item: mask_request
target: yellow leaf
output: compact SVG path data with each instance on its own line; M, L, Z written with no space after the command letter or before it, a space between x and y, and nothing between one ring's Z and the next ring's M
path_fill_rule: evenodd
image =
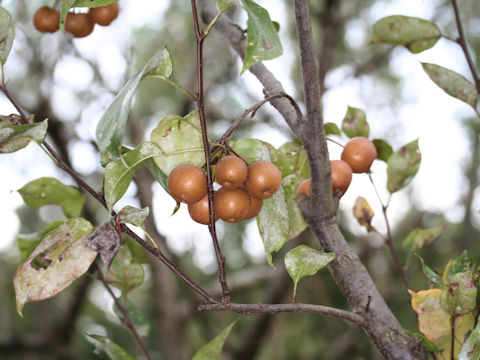
M368 202L364 197L359 196L355 201L353 208L353 213L355 218L356 218L360 225L366 227L367 231L372 231L373 229L371 222L374 215L374 212Z

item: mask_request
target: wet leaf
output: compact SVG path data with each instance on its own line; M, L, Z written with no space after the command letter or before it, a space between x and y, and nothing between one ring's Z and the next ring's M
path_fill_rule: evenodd
M208 343L200 348L194 356L192 360L220 360L220 358L223 346L234 325L237 323L235 321L229 325L218 335Z
M113 160L120 158L121 146L130 110L131 104L137 88L142 78L149 72L156 68L163 55L163 50L155 53L153 57L146 63L144 67L135 74L123 87L104 112L96 128L96 137L98 146L101 152L106 154L109 159Z
M97 252L92 250L87 246L86 241L88 234L92 232L94 228L88 221L82 218L72 218L46 235L35 250L16 271L14 278L14 283L18 313L22 315L23 306L29 302L40 301L55 296L70 285L75 280L86 272L97 256Z
M108 221L103 223L96 227L95 231L88 237L87 241L87 245L93 250L100 253L102 260L106 265L108 270L110 266L121 245L121 237L117 229L111 225L110 221Z
M158 146L162 153L167 154L164 156L155 157L154 161L161 171L167 175L177 166L184 163L189 163L201 166L205 164L205 160L202 135L198 111L193 111L184 117L177 115L168 115L162 118L157 126L152 132L150 136L151 142Z
M285 256L285 264L287 271L294 282L294 289L293 298L296 298L296 291L298 283L303 277L313 275L326 266L336 258L336 253L326 253L312 248L305 245L299 245L288 252Z
M130 206L126 206L118 212L118 218L121 223L129 223L138 227L142 227L146 218L148 217L149 213L149 208L147 207L140 209Z
M122 246L116 255L106 276L108 282L122 291L123 296L126 296L129 292L143 283L144 279L144 271L142 265L136 262L128 246Z
M450 314L445 310L441 304L441 298L445 291L441 289L430 289L417 292L410 290L408 290L411 296L411 304L413 309L418 315L418 324L420 332L424 334L430 340L435 341L441 338L441 337L450 335Z
M144 337L148 336L150 329L150 325L148 321L137 306L133 303L125 296L121 296L118 300L125 310L126 310L127 314L134 326L140 336ZM123 316L122 312L118 308L117 306L114 306L113 309L115 313L121 322L127 327L127 322Z
M48 233L64 223L64 221L54 221L47 226L42 232L33 233L29 234L20 234L16 237L18 248L20 252L20 261L25 261L28 256L32 253L42 240Z
M300 182L305 179L299 177L295 174L290 174L292 175L288 175L282 179L282 186L284 190L285 194L285 198L287 203L287 207L289 220L289 227L290 231L289 235L289 239L293 239L303 232L308 226L308 225L304 219L301 210L298 205L296 199L296 190Z
M412 253L422 249L430 244L440 236L445 229L447 225L443 224L438 226L425 229L415 229L411 231L401 246L406 250Z
M421 154L418 145L418 139L405 145L391 155L387 163L387 187L390 193L393 193L405 187L417 173L421 162Z
M273 268L272 253L280 250L289 238L289 215L283 187L282 187L270 198L264 199L262 209L257 217L257 221L266 252L268 262ZM274 148L269 144L256 139L243 139L235 141L231 141L230 144L234 151L244 158L250 163L256 160L264 160L271 161L272 157L276 157Z
M480 360L480 323L475 328L470 334L464 343L458 356L458 360Z
M393 154L393 150L391 146L384 140L380 139L374 139L372 141L377 151L377 159L387 162L392 154Z
M461 75L453 71L435 64L427 63L422 63L423 68L433 82L448 94L470 105L475 109L478 98L478 93L474 84Z
M247 28L248 28L246 52L243 62L243 66L240 73L241 74L246 70L261 61L274 59L283 53L283 49L278 34L272 21L267 11L252 0L242 0L243 6L248 15Z
M324 127L326 135L341 135L341 131L339 127L334 123L329 122L324 124Z
M364 111L360 109L349 106L342 122L342 130L347 136L351 138L360 136L368 138L369 132L369 125L366 119L366 115Z
M143 142L136 148L123 154L123 161L112 161L105 166L104 181L104 193L107 207L110 212L113 206L126 192L136 172L143 162L154 157L162 154L162 152L155 144L148 142Z
M0 6L0 60L1 64L5 64L11 49L15 35L15 31L11 23L11 16L7 10Z
M30 182L18 190L26 205L33 208L39 208L46 205L53 204L61 206L64 212L67 217L75 217L79 216L82 210L85 199L81 192L75 187L66 185L54 178L44 177Z
M0 121L0 153L11 153L19 150L27 146L31 140L39 144L43 142L47 134L48 120L45 120L41 122L31 124L13 125L11 121L7 120Z
M448 281L447 285L448 287L441 299L442 306L451 314L455 316L464 315L472 312L476 308L477 288L471 271L467 270L466 272L454 274Z
M440 30L435 24L421 18L397 15L393 15L380 19L373 25L373 29L371 41L375 43L380 42L404 46L413 53L418 53L433 47L441 36Z
M129 354L121 347L117 344L108 338L107 337L93 334L85 334L96 341L98 347L103 350L110 360L135 360L135 358Z
M353 207L353 212L354 216L362 227L363 226L367 229L368 233L374 229L371 224L374 214L374 212L367 200L363 197L360 196L356 198Z

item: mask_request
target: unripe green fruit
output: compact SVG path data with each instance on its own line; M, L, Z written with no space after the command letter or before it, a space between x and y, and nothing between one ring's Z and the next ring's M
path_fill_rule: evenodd
M168 191L173 198L178 201L188 203L186 204L194 203L202 199L207 194L207 178L202 169L195 165L191 164L181 164L172 170L167 179L167 185Z

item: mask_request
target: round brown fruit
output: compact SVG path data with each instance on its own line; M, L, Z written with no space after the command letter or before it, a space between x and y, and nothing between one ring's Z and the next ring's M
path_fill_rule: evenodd
M245 220L248 219L250 219L258 215L263 205L263 200L261 199L256 198L252 196L250 196L250 203L249 210L246 216L245 215Z
M247 177L248 172L248 168L246 164L243 160L238 157L234 156L226 156L219 161L216 166L215 171L215 177L218 183L222 186L226 188L233 188L240 187L245 181Z
M87 36L92 33L94 28L94 24L89 18L86 13L68 13L66 18L65 25L65 30L72 34L75 38L82 38Z
M35 27L38 31L48 33L52 33L56 32L59 28L59 23L60 15L58 11L47 6L41 6L35 13L33 18L33 22Z
M170 194L175 200L189 204L194 203L202 199L207 194L207 180L206 175L200 167L192 164L181 164L173 169L169 175L167 181L167 187Z
M193 220L201 224L207 225L210 224L208 194L201 199L197 202L188 205L188 210L190 215ZM215 221L218 220L218 216L215 214ZM215 199L215 193L214 196Z
M330 162L331 166L332 186L333 193L335 196L339 190L342 196L346 192L351 182L352 176L352 170L349 164L342 160L333 160Z
M88 15L92 22L96 23L102 26L108 26L112 21L116 19L119 13L119 7L118 3L111 3L110 5L93 8L89 8Z
M263 160L259 160L249 164L247 180L245 182L245 187L251 196L261 199L267 198L273 195L281 186L281 174L278 168L271 162Z
M222 188L217 191L214 199L215 201L214 205L216 214L220 219L230 223L235 223L244 220L249 212L250 206L250 197L246 190L242 188L234 188L232 189Z
M361 173L368 172L373 162L377 156L377 152L373 142L368 139L364 137L355 137L348 142L345 146L343 150L341 155L341 159L345 161L349 164L352 169L353 173Z
M311 180L310 178L302 181L298 186L296 191L296 195L299 196L301 194L303 194L310 198L311 194Z

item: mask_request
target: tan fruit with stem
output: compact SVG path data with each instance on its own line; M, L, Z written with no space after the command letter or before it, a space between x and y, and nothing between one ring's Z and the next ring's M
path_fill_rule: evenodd
M210 214L209 207L208 194L201 199L197 202L188 205L188 210L190 215L193 220L201 224L207 225L210 224ZM215 214L215 221L218 220L218 216ZM215 199L215 192L214 197Z
M250 196L250 203L249 210L246 216L245 215L245 220L248 219L250 219L258 215L263 205L263 200L261 199L256 198L252 196Z
M345 194L351 182L352 178L352 170L349 164L342 160L332 160L330 163L331 167L332 187L333 194L336 195L341 191L341 195Z
M203 170L198 166L191 164L181 164L173 169L169 175L167 181L167 187L170 194L175 200L189 204L199 201L207 194L207 177Z
M239 157L230 155L223 158L217 163L215 170L215 177L217 182L222 186L226 188L234 188L242 186L247 178L248 168L245 162Z
M281 174L278 168L271 162L263 160L259 160L249 164L247 180L245 182L245 187L250 195L259 199L264 199L273 195L281 186Z
M215 195L215 201L214 205L216 214L218 218L230 223L235 223L244 220L249 212L250 206L250 197L247 191L242 188L232 188L234 189L220 188Z
M296 195L299 196L301 194L303 194L310 198L311 194L311 180L310 178L302 181L297 187L296 191Z
M351 168L354 173L362 173L369 172L371 166L373 162L377 156L377 152L373 142L368 139L364 137L355 137L350 140L345 146L343 150L341 155L341 159L345 161L349 164Z
M65 22L65 30L70 33L77 38L82 38L87 36L92 33L94 28L94 24L89 18L86 13L68 13Z
M47 6L41 6L35 13L33 17L33 22L36 29L41 32L48 33L52 33L56 32L59 28L59 23L60 15L58 11Z

